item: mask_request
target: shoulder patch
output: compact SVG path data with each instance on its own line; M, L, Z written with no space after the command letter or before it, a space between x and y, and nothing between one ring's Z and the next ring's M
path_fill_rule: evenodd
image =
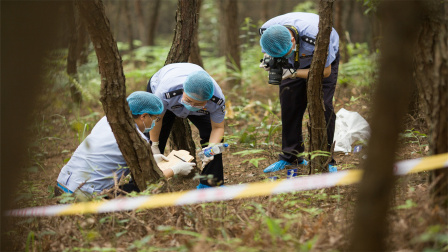
M178 89L180 90L176 90L169 92L165 93L166 100L167 99L169 99L176 96L184 94L183 93L183 89Z
M212 98L210 100L215 103L219 105L221 105L224 101L224 100L219 98L215 96L212 96Z

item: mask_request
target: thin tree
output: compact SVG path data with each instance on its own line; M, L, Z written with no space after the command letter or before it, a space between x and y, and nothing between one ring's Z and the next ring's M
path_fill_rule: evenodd
M361 181L354 220L354 224L349 251L386 251L385 239L387 235L387 214L394 183L393 166L396 156L398 134L402 130L403 118L405 116L410 96L410 86L414 84L412 76L412 53L417 35L415 31L421 21L421 10L419 1L384 1L379 6L378 13L384 28L384 40L382 44L382 56L380 64L380 72L376 91L375 89L371 129L371 135L368 145L367 157L364 167L364 173Z
M90 40L89 38L87 29L82 19L79 18L79 14L77 9L75 9L75 14L77 18L78 22L77 21L78 38L77 55L79 65L87 64L88 60L89 48Z
M82 101L82 94L79 89L78 86L79 81L77 69L78 53L79 40L78 39L78 25L79 21L74 9L74 1L67 1L66 3L69 34L69 44L67 60L67 73L69 78L71 97L74 103L79 105Z
M240 49L239 36L238 13L238 1L230 0L222 0L221 4L222 22L221 27L224 27L225 31L224 45L224 49L226 61L226 75L227 73L226 83L230 89L240 84L241 80L240 74L241 70Z
M187 62L190 54L192 42L191 41L194 35L194 30L197 29L198 15L196 11L190 11L193 10L197 10L198 0L178 0L178 8L176 12L176 26L174 35L172 45L166 60L165 65L173 63ZM195 153L195 144L192 138L192 132L187 119L176 118L171 131L170 140L170 144L173 148L186 150L191 153Z
M152 1L149 18L150 18L148 27L147 32L147 45L151 46L155 45L155 36L157 25L161 0L154 0L156 1Z
M131 55L131 57L134 50L134 42L133 44L134 38L133 29L131 17L131 11L129 7L128 1L123 1L123 4L126 22L127 38L128 38L129 50Z
M126 101L126 89L121 57L118 50L116 42L112 34L108 20L105 13L104 6L101 0L76 0L77 7L87 26L98 59L99 71L101 75L101 95L100 100L119 147L124 157L138 188L142 190L146 189L147 183L153 183L163 177L162 172L158 169L152 154L150 146L138 133L129 108Z
M196 64L202 67L203 67L203 63L202 58L200 54L200 50L198 37L199 23L199 19L200 11L202 3L202 0L198 0L196 14L197 12L196 19L197 17L196 23L195 23L197 27L194 28L194 32L192 42L189 59L188 62Z
M416 68L414 73L421 99L420 100L429 130L429 147L431 154L439 154L448 152L448 56L448 22L446 10L448 10L447 3L436 0L426 0L422 9L423 17L423 23L417 31L418 37L417 45L414 47ZM448 169L441 169L431 172L430 177L430 181L437 181L433 190L432 195L434 203L442 205L446 207L448 198Z
M309 119L310 117L308 128L310 136L309 147L310 152L325 150L327 149L327 139L326 122L324 114L324 110L322 82L324 69L330 41L330 36L332 29L332 12L334 0L321 0L319 6L319 29L316 41L315 51L310 68L307 83L307 92ZM321 171L325 171L330 159L324 156L317 156L310 160L310 172L313 174L316 168Z
M143 42L146 38L145 31L144 17L143 12L142 1L140 0L136 0L134 1L135 7L135 9L137 17L137 23L139 38L139 40L146 44L147 43Z

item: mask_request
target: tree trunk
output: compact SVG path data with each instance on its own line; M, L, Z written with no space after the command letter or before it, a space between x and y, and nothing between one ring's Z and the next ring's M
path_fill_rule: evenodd
M54 42L60 31L58 24L64 21L60 11L66 4L62 1L1 1L1 122L1 180L0 185L1 189L0 220L1 235L0 250L7 251L14 247L9 232L15 233L17 226L11 224L19 220L4 215L5 211L17 206L17 198L16 194L19 185L23 178L20 174L24 174L25 168L29 165L28 144L33 138L29 127L18 127L17 123L11 122L23 122L30 125L36 119L32 112L41 109L41 104L36 100L49 86L48 80L42 77L48 72L44 69L44 63L48 56L48 52L57 48ZM47 181L48 185L55 182Z
M310 118L308 126L310 137L310 146L309 151L312 152L322 150L327 151L327 142L326 123L324 113L325 108L323 101L322 79L330 41L330 36L332 29L332 9L334 0L321 0L319 6L319 27L314 54L310 68L307 83L307 93L309 117ZM329 158L322 156L318 156L310 160L311 175L317 169L320 171L326 171L326 162Z
M337 32L339 36L340 42L339 49L340 59L340 63L342 63L346 62L346 50L347 40L345 34L346 30L344 20L344 2L342 1L336 1L335 5L334 27Z
M178 8L176 14L176 26L172 46L167 57L165 64L166 65L173 63L186 62L187 63L191 48L191 41L193 37L195 28L197 28L197 22L198 20L196 11L190 11L193 10L197 10L197 0L178 0ZM170 138L170 145L175 149L183 149L189 151L193 156L195 152L195 144L192 138L191 129L187 120L188 119L176 118L176 119L172 128Z
M269 8L271 8L271 6L269 6L269 0L261 0L261 9L260 18L263 23L267 21L269 18Z
M89 47L90 40L89 39L88 32L86 26L81 18L79 18L79 13L77 9L75 9L75 14L77 18L78 22L77 21L78 29L78 41L77 54L79 65L82 65L87 63L88 61Z
M189 59L188 62L196 64L202 67L203 67L203 63L202 58L200 54L200 48L198 42L198 35L199 21L200 7L201 9L202 0L197 0L197 9L196 13L197 15L196 26L198 26L194 28L194 32L192 42Z
M122 41L119 39L120 31L121 23L122 23L120 19L121 19L121 16L124 3L125 5L124 1L119 1L115 3L111 2L108 2L110 6L111 5L116 5L117 8L116 13L115 20L114 24L115 24L114 30L114 34L117 41Z
M77 86L79 80L77 70L77 58L78 54L77 50L78 46L78 26L79 20L77 20L76 15L74 9L74 1L66 1L69 36L69 44L67 60L67 73L69 78L71 97L74 103L78 105L82 103L82 94Z
M127 33L128 37L129 51L131 55L131 60L132 58L132 54L134 50L134 46L133 42L134 40L132 23L133 23L131 19L131 12L129 6L128 1L123 1L123 5L125 14L126 20Z
M387 213L393 190L394 180L393 169L397 147L398 134L402 131L403 118L406 112L410 96L410 86L414 84L412 76L412 53L415 49L414 44L417 37L416 28L421 20L420 13L419 1L384 1L379 6L378 13L384 28L384 40L382 44L382 54L378 84L375 90L371 129L371 135L368 145L367 159L364 164L364 173L361 181L354 219L354 225L349 251L387 251L385 240L387 236Z
M224 44L226 61L226 75L227 73L226 82L227 86L230 90L237 85L241 84L241 70L240 49L239 36L238 13L238 2L233 0L222 0L222 6L221 10L223 17L223 22L220 26L225 28L226 35L224 40Z
M418 29L418 41L416 46L414 47L416 68L414 73L422 103L424 109L423 114L425 115L427 124L429 129L429 145L431 154L439 154L448 152L448 117L448 60L448 29L446 13L446 7L448 4L440 1L426 0L423 10L424 16L422 27ZM448 169L440 169L431 173L430 180L438 179L433 191L432 195L434 203L446 206L448 197Z
M118 50L116 42L113 37L108 20L106 16L103 4L101 0L76 0L77 6L81 15L84 19L87 27L98 58L99 71L101 75L101 95L100 99L103 105L104 110L117 142L135 181L140 190L146 189L147 183L154 183L163 176L162 172L158 169L152 154L149 144L138 133L128 105L126 101L126 89L121 57Z
M147 44L143 41L146 39L145 30L144 20L142 4L141 0L135 0L135 8L137 16L137 20L138 22L137 24L139 35L138 39L143 42L141 43L143 44Z
M218 57L225 56L226 52L226 45L227 37L226 28L224 24L225 22L225 16L224 11L220 11L218 15L218 20L219 24L218 27L219 31L218 48ZM226 0L219 0L214 3L218 5L219 10L223 10L224 8L224 1Z
M151 10L150 14L149 27L148 25L147 44L148 46L152 46L155 45L155 35L158 19L160 6L161 0L157 0L153 1Z

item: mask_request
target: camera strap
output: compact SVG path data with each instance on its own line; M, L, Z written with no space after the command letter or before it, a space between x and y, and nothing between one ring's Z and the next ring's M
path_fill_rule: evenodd
M287 28L292 32L295 39L296 45L295 53L294 54L294 69L296 70L300 67L299 54L300 42L300 38L298 29L294 26L290 25L283 25Z

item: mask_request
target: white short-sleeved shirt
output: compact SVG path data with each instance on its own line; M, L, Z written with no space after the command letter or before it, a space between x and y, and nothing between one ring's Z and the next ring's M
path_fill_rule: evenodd
M299 52L300 58L300 67L301 69L309 67L311 63L315 47L314 44L318 32L319 16L315 14L309 13L298 12L294 12L275 17L269 20L263 24L261 28L268 28L274 25L290 25L296 27L299 32L300 42ZM337 53L339 49L339 37L335 29L333 27L331 32L330 37L329 49L325 67L328 67L335 59ZM293 64L293 55L289 59L289 63ZM308 38L310 42L306 42Z
M90 194L94 193L98 193L105 189L113 188L114 184L113 174L114 172L119 180L123 174L125 177L130 171L120 150L106 117L105 115L94 127L92 131L78 147L67 164L62 169L58 177L57 182L72 191L79 189ZM144 139L148 142L148 140L136 125L137 130Z
M165 66L153 75L150 82L152 93L159 97L163 101L164 108L163 115L168 110L173 112L178 117L185 118L189 115L210 115L211 120L216 123L220 123L224 120L225 112L225 98L220 87L214 79L212 78L214 85L214 93L212 99L207 102L204 109L194 112L185 108L181 103L183 88L183 84L190 73L204 69L197 65L190 63L173 63Z

